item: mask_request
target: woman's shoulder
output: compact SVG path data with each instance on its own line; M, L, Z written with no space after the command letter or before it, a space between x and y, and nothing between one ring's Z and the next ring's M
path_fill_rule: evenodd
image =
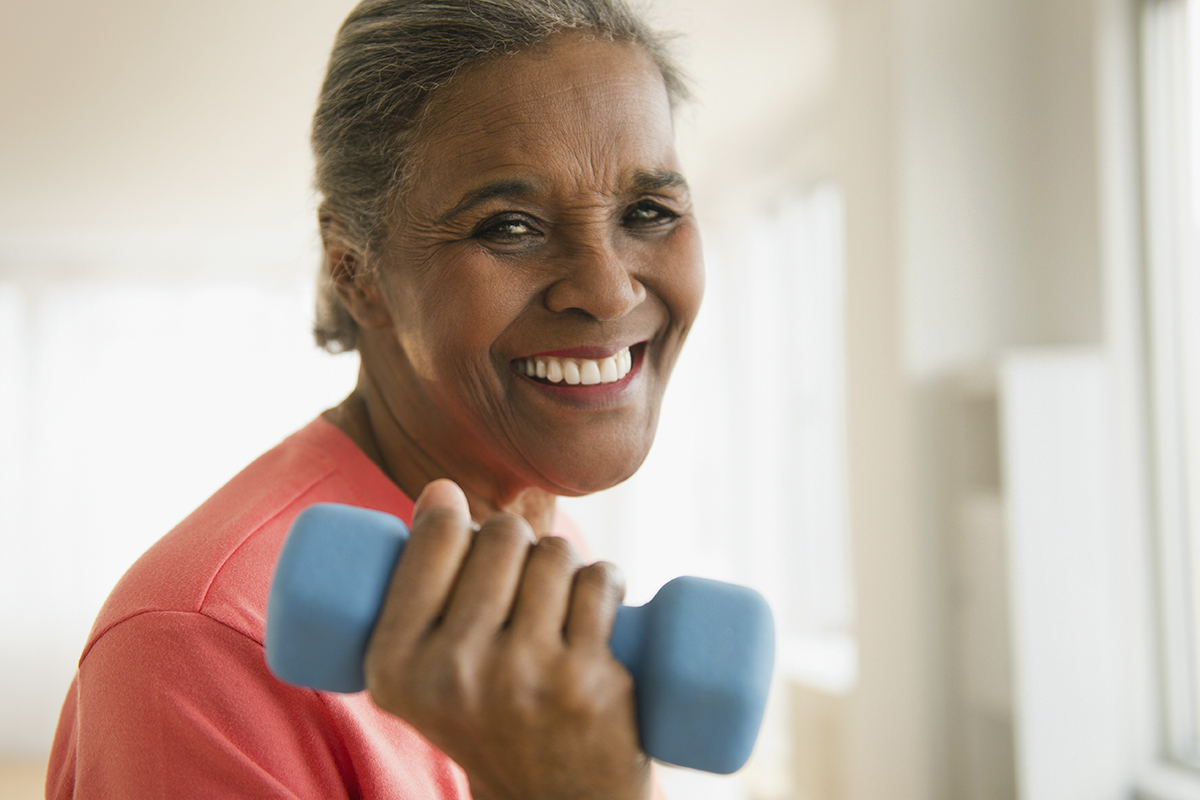
M88 648L110 628L138 614L160 611L202 613L261 643L266 598L275 561L292 520L305 508L319 502L335 502L366 505L402 515L408 499L384 478L385 486L380 486L368 458L346 451L348 439L320 417L252 462L142 555L122 577L101 610L89 638Z

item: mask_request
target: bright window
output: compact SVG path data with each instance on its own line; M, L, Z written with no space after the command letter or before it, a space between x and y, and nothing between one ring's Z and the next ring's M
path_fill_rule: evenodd
M357 357L328 355L316 349L310 334L316 252L291 260L254 253L255 242L234 242L212 249L211 237L189 236L162 242L160 254L147 256L147 237L120 234L115 249L134 256L108 263L88 247L72 253L58 235L31 249L0 239L0 542L0 603L9 613L0 615L0 683L22 689L0 693L0 751L35 758L47 752L57 715L93 618L117 579L140 554L247 463L350 391L355 381ZM236 281L184 263L199 252L198 261L223 264L246 277Z
M1150 399L1154 452L1154 480L1161 647L1161 755L1180 765L1200 768L1200 237L1200 42L1200 6L1190 0L1155 0L1142 4L1142 24L1145 198Z

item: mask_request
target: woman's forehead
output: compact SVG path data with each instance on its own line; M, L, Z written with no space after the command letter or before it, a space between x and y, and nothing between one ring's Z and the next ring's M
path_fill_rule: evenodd
M650 56L635 46L601 40L567 39L547 43L531 54L522 53L474 66L431 100L416 153L417 177L410 189L417 193L434 188L449 190L451 185L503 183L520 175L530 191L541 191L560 181L584 181L613 187L642 180L646 174L677 173L670 106L663 79Z
M436 116L452 117L475 104L487 109L494 104L483 102L491 99L502 105L515 100L525 93L533 93L553 101L586 100L599 87L629 89L639 85L668 95L660 69L650 54L635 43L606 39L582 32L565 32L556 35L533 47L467 64L446 84L435 92L430 104Z

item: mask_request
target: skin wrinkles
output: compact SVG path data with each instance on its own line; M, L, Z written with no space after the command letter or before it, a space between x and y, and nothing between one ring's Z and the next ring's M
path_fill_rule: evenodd
M501 509L526 517L539 535L549 531L554 496L581 494L610 486L633 474L650 448L666 381L698 308L704 283L699 241L685 180L680 175L666 90L651 58L633 46L563 37L542 49L557 56L519 54L464 71L430 100L417 149L413 179L374 269L339 283L348 307L363 326L361 389L330 417L350 433L376 440L364 448L411 497L433 478L450 476L464 488L476 520ZM542 393L511 368L513 358L583 346L622 346L645 342L640 373L621 402L587 409ZM509 218L517 220L518 235L480 233Z
M638 91L648 81L662 81L651 60L640 58L634 68L620 75L610 74L585 75L582 80L550 87L541 86L523 95L520 90L528 88L528 81L504 87L508 92L502 100L475 97L469 90L473 77L502 68L505 61L515 58L533 62L537 71L553 70L556 66L548 61L540 64L526 52L498 60L470 66L439 93L437 113L425 112L422 142L443 138L450 142L478 135L489 137L502 133L515 126L523 126L536 136L545 130L532 121L546 111L554 115L574 106L592 112L611 107L628 98L630 91ZM633 45L606 43L611 48L624 50L632 55L641 55ZM576 130L577 135L588 131Z
M543 149L554 144L555 137L546 126L537 121L547 115L560 116L571 125L572 139L586 138L591 132L578 114L568 112L573 104L582 107L588 116L600 116L622 106L631 93L642 89L647 81L661 83L661 78L652 62L630 45L609 45L640 56L634 69L620 75L595 73L574 84L562 84L548 90L524 93L520 84L505 87L518 97L497 103L491 98L474 99L461 87L469 86L473 75L486 69L494 69L505 61L491 62L464 70L460 80L445 88L449 94L437 98L437 111L427 110L425 130L415 154L418 161L423 159L422 144L437 141L473 157L490 156L488 143L497 136L519 137L531 149ZM615 141L593 141L590 149L567 151L572 156L594 155L596 146L608 146L608 150L593 158L591 164L580 163L576 168L581 173L589 171L602 182L613 183L614 176L601 174L604 168L614 163L612 148L617 146ZM668 105L664 109L666 126L672 127Z

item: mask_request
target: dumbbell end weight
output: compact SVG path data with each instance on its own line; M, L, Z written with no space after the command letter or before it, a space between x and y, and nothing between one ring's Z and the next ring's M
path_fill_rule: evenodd
M369 638L385 596L396 563L410 535L404 523L393 515L354 506L325 503L306 508L294 521L277 562L268 601L265 646L267 664L275 676L288 683L333 692L352 693L365 690L363 663Z
M639 734L646 754L666 763L724 774L738 770L749 757L760 727L774 660L773 622L766 602L754 590L704 579L685 577L668 582L645 607L619 607L610 646L614 655L633 675L637 698ZM363 660L372 629L394 569L409 535L404 523L390 514L339 504L315 504L296 518L281 552L270 591L265 638L266 660L274 675L289 683L327 691L349 693L364 690Z
M753 749L762 720L774 665L774 626L770 609L760 594L745 587L697 577L680 577L665 584L647 605L619 608L610 646L614 654L633 674L638 703L639 732L644 750L661 762L722 774L734 773L744 765Z

